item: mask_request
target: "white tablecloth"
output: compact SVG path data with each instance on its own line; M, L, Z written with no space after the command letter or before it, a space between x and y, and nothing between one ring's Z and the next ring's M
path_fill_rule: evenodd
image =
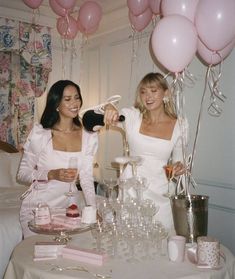
M62 267L79 265L86 266L89 270L97 273L106 274L112 270L112 279L163 279L170 278L174 279L178 278L191 279L231 279L235 278L235 258L227 248L221 245L221 249L226 256L226 262L221 260L222 264L220 270L200 269L187 260L181 263L170 262L167 256L156 256L153 260L136 263L129 263L122 259L110 259L101 267L85 264L75 261L66 259L58 258L55 260L51 260L36 262L33 261L33 255L34 243L37 241L45 241L52 240L52 236L38 235L26 239L17 246L14 251L5 274L4 279L32 279L37 278L44 279L67 279L75 278L80 279L93 278L93 275L80 271L63 270L65 271L51 271L51 263ZM89 247L92 241L91 232L87 232L76 235L74 235L72 241L82 247Z
M27 187L21 186L16 187L0 187L0 278L2 278L6 268L12 252L14 248L22 239L22 231L21 226L19 220L19 212L21 203L20 196L26 191Z

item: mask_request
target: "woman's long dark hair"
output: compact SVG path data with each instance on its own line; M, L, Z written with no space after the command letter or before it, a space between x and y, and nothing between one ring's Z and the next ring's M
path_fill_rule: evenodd
M65 87L70 86L74 86L77 90L79 97L81 100L81 107L83 103L81 94L79 86L73 82L69 80L59 80L51 86L47 96L46 106L42 115L41 120L40 122L44 129L45 128L52 128L54 125L59 119L59 114L57 110L56 110L59 106L63 97L63 94ZM79 119L79 117L75 117L73 120L74 124L80 127L82 125Z

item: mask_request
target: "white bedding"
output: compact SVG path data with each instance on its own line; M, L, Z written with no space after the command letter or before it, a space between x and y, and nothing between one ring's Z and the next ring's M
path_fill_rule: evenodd
M0 278L2 278L10 258L12 252L14 248L22 239L22 234L21 227L19 221L19 210L21 202L19 198L23 192L28 188L24 186L19 186L17 187L0 187Z

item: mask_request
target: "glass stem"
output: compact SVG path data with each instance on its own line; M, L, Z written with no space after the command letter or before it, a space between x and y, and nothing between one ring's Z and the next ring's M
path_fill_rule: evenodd
M71 194L72 190L72 183L70 183L69 187L69 191Z

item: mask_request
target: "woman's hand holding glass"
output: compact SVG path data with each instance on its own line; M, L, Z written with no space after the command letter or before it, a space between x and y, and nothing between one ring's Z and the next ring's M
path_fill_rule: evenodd
M170 182L176 177L185 173L186 171L186 169L184 165L179 161L178 161L174 163L170 162L166 165L162 168L164 168L168 183L168 191L162 196L169 197L171 196L170 189Z
M168 188L167 193L163 194L163 196L168 197L172 196L171 195L170 190L170 182L174 177L173 168L173 164L169 163L162 168L164 168L167 180L167 184Z
M173 166L173 176L176 177L185 173L186 172L186 168L183 163L182 163L179 161L176 162L172 164Z
M69 176L70 174L70 181L66 181L66 182L70 182L69 192L65 194L68 196L73 196L74 192L73 194L73 190L72 188L76 181L77 177L77 166L78 164L77 157L72 157L69 159L68 168L66 171L66 174L65 175Z
M64 182L68 182L68 183L72 182L77 179L77 169L69 168L66 169L62 168L60 169L58 169L50 170L48 174L48 179L51 180L56 180Z

